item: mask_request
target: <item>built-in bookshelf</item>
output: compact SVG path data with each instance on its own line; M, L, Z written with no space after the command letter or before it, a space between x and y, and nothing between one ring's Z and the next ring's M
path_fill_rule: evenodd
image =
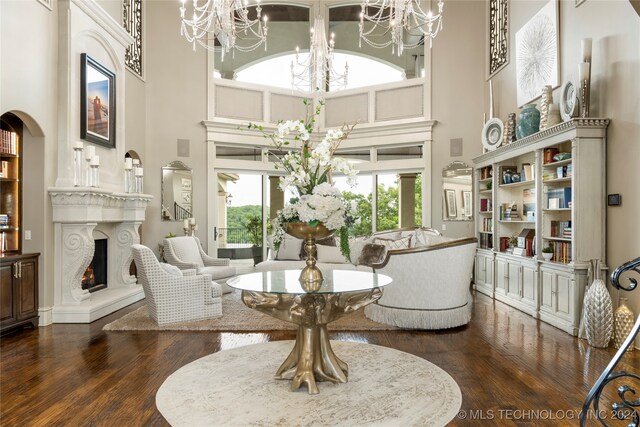
M475 199L478 200L477 209L478 214L476 220L478 232L477 234L479 247L486 249L491 249L493 245L493 170L491 165L476 171L477 179L478 197Z
M22 121L13 114L7 113L0 117L0 254L21 253L21 240L22 174L21 156L22 138Z
M577 334L589 260L599 259L605 263L606 226L605 222L606 180L606 131L609 119L588 118L573 119L486 153L475 159L475 182L477 205L476 218L476 231L480 242L476 259L476 288L482 292L552 324L572 334ZM548 262L541 255L543 247L552 247L554 257ZM491 239L481 238L487 231L491 231ZM490 177L484 176L487 169L493 172Z

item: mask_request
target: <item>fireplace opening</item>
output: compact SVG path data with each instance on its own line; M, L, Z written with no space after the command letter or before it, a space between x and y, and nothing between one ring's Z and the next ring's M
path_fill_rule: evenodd
M87 268L82 278L82 289L90 292L94 292L103 289L107 288L107 239L95 239L95 247L94 256L91 262Z

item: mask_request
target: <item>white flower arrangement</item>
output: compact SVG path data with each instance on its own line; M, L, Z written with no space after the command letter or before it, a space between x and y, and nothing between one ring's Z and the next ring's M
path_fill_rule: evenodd
M328 130L323 139L315 147L309 138L314 129L315 120L324 104L320 103L315 107L313 115L308 113L304 121L298 120L290 120L279 122L276 131L270 134L265 133L262 126L250 123L248 127L261 132L283 154L275 154L278 160L275 165L276 169L283 169L288 174L280 178L279 187L283 192L290 188L299 195L290 200L290 204L279 211L273 221L273 240L276 251L279 248L289 223L305 222L314 227L321 221L329 230L339 230L341 251L345 257L349 257L348 230L356 221L355 206L343 202L340 190L334 187L332 181L333 172L345 175L350 186L355 186L357 171L346 159L334 157L335 152L342 141L346 139L354 126ZM305 104L309 108L309 104L305 100Z

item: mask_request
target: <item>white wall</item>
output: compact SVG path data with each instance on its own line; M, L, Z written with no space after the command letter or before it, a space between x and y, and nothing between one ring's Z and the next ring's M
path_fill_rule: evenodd
M24 245L24 251L40 252L39 297L39 307L50 307L53 302L53 230L50 201L46 189L56 178L57 138L58 127L56 102L58 95L57 43L58 37L57 12L57 1L53 0L53 10L49 10L37 2L2 0L0 4L0 114L10 111L17 113L21 118L32 120L30 127L25 127L24 135L25 149L25 167L22 174L29 175L31 168L42 167L43 163L30 157L35 155L52 160L44 163L42 170L24 178L23 228L32 230L32 240ZM15 17L29 17L29 30L25 30L23 21Z
M482 116L484 105L483 93L484 79L485 19L484 20L486 3L482 1L445 1L444 29L434 41L432 51L432 118L437 121L433 128L434 141L432 145L432 227L442 231L444 235L456 237L474 236L474 221L442 221L443 203L443 195L442 169L453 161L462 161L472 167L472 159L482 153L480 138L483 123ZM450 139L463 138L463 155L459 157L450 157ZM447 229L443 230L445 224Z
M193 203L194 215L199 225L198 235L206 248L207 212L206 154L205 131L201 121L206 119L206 96L207 92L206 53L202 47L194 52L191 45L179 33L179 3L171 1L146 2L147 47L146 66L146 124L145 192L154 196L146 211L147 219L143 225L144 243L157 252L157 246L169 232L182 236L182 222L161 222L161 167L175 160L180 160L193 170ZM177 139L190 139L190 156L178 158L177 153Z
M607 208L607 263L610 270L640 256L640 227L637 214L640 209L640 188L638 184L638 161L640 154L640 66L640 18L628 1L588 0L576 8L573 0L560 0L559 5L560 57L560 83L570 79L576 82L578 63L581 59L581 39L588 37L593 38L591 101L591 116L612 118L607 133L607 192L622 194L622 206ZM516 104L515 33L547 2L543 0L511 2L510 63L494 77L494 88L496 115L504 120L509 113L518 111ZM630 300L630 307L636 314L640 313L640 290L626 294ZM555 102L559 102L559 88L553 92ZM613 301L617 303L618 291L612 291Z

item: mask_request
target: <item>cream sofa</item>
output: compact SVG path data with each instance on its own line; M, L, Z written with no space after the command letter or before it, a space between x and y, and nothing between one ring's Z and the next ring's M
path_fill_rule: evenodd
M419 229L394 230L375 234L367 241L373 244L376 238L394 241L411 237L409 249L387 249L380 258L369 265L355 265L351 263L328 263L318 262L318 266L323 270L337 269L375 272L389 276L394 282L383 289L383 296L376 302L365 307L365 315L371 320L404 328L419 329L445 329L467 324L471 318L471 300L470 285L477 239L473 238L455 239L441 236L436 230L423 228ZM256 271L269 271L304 268L305 264L304 260L268 260L256 265Z
M449 239L427 246L419 246L408 249L388 250L383 261L372 266L373 271L390 276L394 282L384 288L382 297L376 302L365 307L365 316L374 321L404 328L419 329L442 329L456 327L466 324L470 321L472 303L470 285L477 239L473 238Z

